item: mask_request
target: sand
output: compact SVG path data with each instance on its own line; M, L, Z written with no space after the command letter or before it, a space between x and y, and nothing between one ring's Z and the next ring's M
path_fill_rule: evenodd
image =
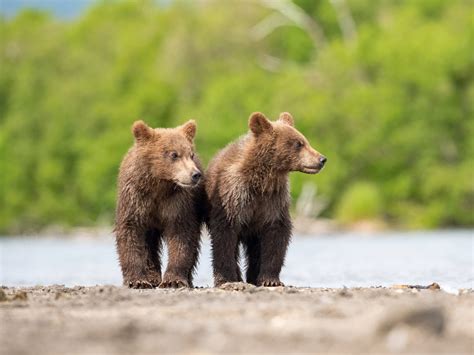
M29 288L15 288L3 287L0 293L0 354L108 354L177 353L200 354L227 353L425 353L472 354L474 341L474 290L463 290L457 295L438 290L379 288L326 289L318 288L258 288L245 284L230 284L220 289L211 288L167 290L134 290L113 286L80 287L40 286Z

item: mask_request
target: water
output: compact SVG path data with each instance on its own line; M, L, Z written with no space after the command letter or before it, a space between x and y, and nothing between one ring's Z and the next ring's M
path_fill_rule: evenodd
M473 241L474 231L439 231L435 232L389 233L372 236L357 234L346 234L312 237L294 237L289 250L281 278L287 285L316 287L389 286L393 284L418 284L425 285L435 282L447 287L456 288L474 288L474 256ZM96 239L71 239L55 237L46 238L42 237L0 238L0 284L10 286L24 286L62 284L68 286L106 284L121 285L121 277L112 236ZM195 282L197 286L212 286L212 277L209 241L205 239Z

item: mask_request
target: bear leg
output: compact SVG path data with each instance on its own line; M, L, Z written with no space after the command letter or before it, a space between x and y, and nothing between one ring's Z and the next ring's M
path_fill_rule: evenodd
M192 276L197 264L200 247L200 230L199 225L191 228L183 228L182 224L178 223L165 232L168 249L168 264L159 288L170 288L193 287L192 280Z
M219 228L211 223L209 226L209 230L211 238L212 252L212 259L215 288L227 282L238 282L242 281L240 270L238 263L238 238L237 234L231 227L227 228L223 227Z
M260 270L261 260L261 246L260 241L255 235L246 239L244 243L247 260L246 281L248 283L255 285L257 284L257 278L259 274Z
M286 253L291 236L291 223L285 221L281 221L272 225L261 234L261 262L259 275L256 282L257 286L265 286L269 287L280 286L284 286L279 277L283 266Z
M116 240L120 263L122 271L124 285L133 288L153 288L158 286L161 281L160 260L159 256L160 236L154 233L146 233L135 228L116 228L117 235Z

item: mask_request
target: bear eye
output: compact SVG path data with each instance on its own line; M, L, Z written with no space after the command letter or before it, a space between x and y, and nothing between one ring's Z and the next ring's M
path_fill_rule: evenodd
M178 156L179 155L175 152L171 152L170 155L171 159L173 160L177 160Z
M304 145L305 144L301 141L297 141L295 142L295 146L297 149L301 149Z

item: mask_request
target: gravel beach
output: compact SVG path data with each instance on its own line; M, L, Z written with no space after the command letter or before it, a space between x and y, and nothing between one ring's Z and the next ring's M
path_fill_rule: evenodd
M474 341L474 292L470 289L460 290L458 296L439 290L400 288L354 288L334 289L312 288L259 288L242 283L225 285L220 288L132 290L114 286L77 287L51 286L39 286L27 288L15 288L3 287L0 292L0 337L2 354L109 354L176 353L197 354L232 353L427 353L472 354Z

